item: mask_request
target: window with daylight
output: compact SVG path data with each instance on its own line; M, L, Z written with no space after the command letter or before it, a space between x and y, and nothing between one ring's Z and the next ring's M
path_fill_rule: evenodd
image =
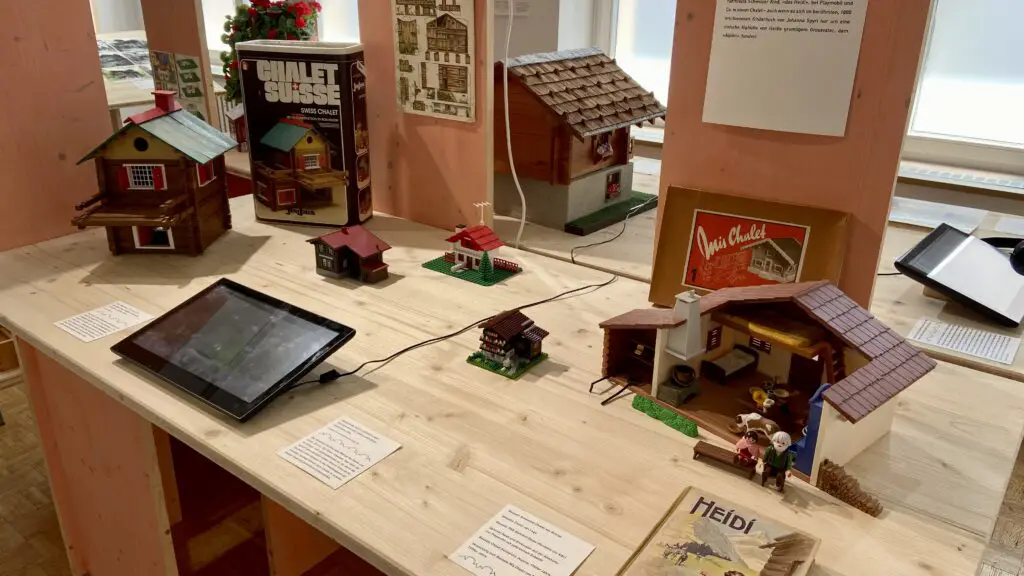
M162 189L166 188L166 181L164 180L163 165L135 164L124 165L127 172L128 187L132 189Z
M771 343L761 339L752 337L750 339L750 346L752 349L767 353L770 353L772 349L772 345Z
M619 0L614 31L614 57L623 70L646 89L653 91L656 98L663 104L667 103L676 7L677 0Z
M304 170L314 170L320 168L320 154L305 154L304 157Z

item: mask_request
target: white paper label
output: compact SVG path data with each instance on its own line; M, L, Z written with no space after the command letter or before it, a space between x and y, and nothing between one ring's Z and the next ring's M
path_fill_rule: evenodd
M91 342L152 319L152 315L120 301L53 323L58 327L85 342Z
M528 513L509 505L496 515L457 550L448 556L451 560L471 573L480 576L570 576L594 550L594 546Z
M922 318L915 325L908 338L914 341L1009 365L1012 364L1022 339L983 330L970 328Z
M786 2L718 0L717 5L703 113L703 122L780 131L837 136L845 135L868 0L790 0Z
M280 451L279 456L335 490L368 469L398 449L401 444L378 434L348 418L341 418Z

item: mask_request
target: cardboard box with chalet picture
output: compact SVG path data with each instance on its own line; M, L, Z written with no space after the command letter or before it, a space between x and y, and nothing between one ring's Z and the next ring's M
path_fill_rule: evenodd
M334 226L357 225L373 216L362 44L258 40L237 44L255 204L256 216L259 220Z

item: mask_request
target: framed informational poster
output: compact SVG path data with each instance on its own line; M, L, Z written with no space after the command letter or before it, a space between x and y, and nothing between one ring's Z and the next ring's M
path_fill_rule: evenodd
M692 222L686 267L686 283L691 286L711 290L727 287L790 283L796 282L802 269L810 230L808 226L697 209Z
M649 298L656 304L672 307L677 293L692 289L707 292L727 287L757 286L823 280L828 280L839 285L848 239L849 215L843 212L676 187L669 187L661 204L662 217Z
M399 108L408 113L468 122L475 121L475 67L474 0L392 0L394 21L395 67Z

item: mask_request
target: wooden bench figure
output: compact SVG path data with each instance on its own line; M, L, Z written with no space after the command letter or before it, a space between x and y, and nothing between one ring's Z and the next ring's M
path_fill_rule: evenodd
M701 457L724 465L747 475L748 479L752 479L756 471L756 463L753 462L746 464L738 460L734 451L714 445L704 441L698 441L694 447L693 457L696 461Z

